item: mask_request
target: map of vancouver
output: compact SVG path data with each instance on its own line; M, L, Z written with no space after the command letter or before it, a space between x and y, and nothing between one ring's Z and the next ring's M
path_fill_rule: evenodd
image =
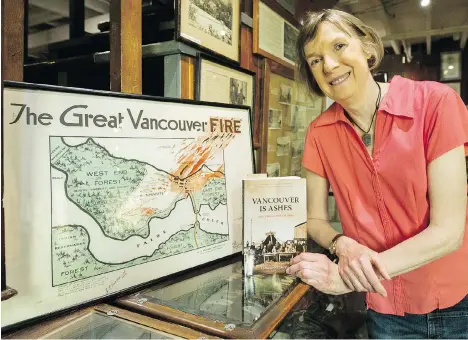
M228 144L220 145L219 139L164 139L68 137L50 136L50 152L52 203L52 279L55 286L191 251L229 240L229 234L223 148ZM131 147L133 159L119 154L119 146ZM155 155L140 161L136 155L149 152ZM140 146L145 145L146 152Z

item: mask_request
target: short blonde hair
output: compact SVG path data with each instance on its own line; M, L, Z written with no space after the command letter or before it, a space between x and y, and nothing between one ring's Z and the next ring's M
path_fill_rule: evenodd
M302 81L309 91L316 95L322 96L324 95L314 78L308 64L304 49L305 45L316 37L319 25L324 22L329 22L345 33L350 36L354 36L360 39L363 45L364 50L368 51L372 55L368 60L369 70L371 71L379 66L384 54L384 50L382 41L376 32L373 28L365 24L359 19L352 15L345 12L333 9L328 9L315 12L308 12L305 17L303 26L299 33L296 46L297 56L297 69L299 80Z

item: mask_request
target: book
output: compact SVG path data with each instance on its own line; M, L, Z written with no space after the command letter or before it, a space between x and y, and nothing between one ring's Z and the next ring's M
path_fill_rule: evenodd
M306 179L294 176L284 177L266 177L263 173L256 176L250 176L244 179L242 188L243 196L243 239L244 271L247 276L260 273L265 274L285 273L291 259L307 249L307 237L306 224L307 220L306 193Z

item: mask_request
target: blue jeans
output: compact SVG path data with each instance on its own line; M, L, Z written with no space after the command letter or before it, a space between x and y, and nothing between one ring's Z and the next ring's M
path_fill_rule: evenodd
M414 314L405 314L405 316L401 316L382 314L369 309L367 315L367 325L369 338L382 339L413 339L417 338L434 339L443 339L447 338L456 339L468 339L468 294L464 299L457 304L451 307L443 309L437 309L427 314L418 315Z

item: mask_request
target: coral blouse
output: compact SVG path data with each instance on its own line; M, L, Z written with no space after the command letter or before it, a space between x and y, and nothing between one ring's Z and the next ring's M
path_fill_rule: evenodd
M448 86L434 82L417 82L397 76L392 79L388 90L381 103L376 116L375 140L372 158L346 118L341 106L335 103L310 124L306 137L303 161L304 168L328 179L335 196L344 234L379 253L390 248L427 228L429 221L428 179L427 168L430 162L459 145L463 145L468 155L468 112L460 97ZM412 271L382 282L388 294L387 299L376 293L367 293L367 307L377 312L396 315L428 313L435 309L453 306L468 294L468 217L463 244L459 250Z

